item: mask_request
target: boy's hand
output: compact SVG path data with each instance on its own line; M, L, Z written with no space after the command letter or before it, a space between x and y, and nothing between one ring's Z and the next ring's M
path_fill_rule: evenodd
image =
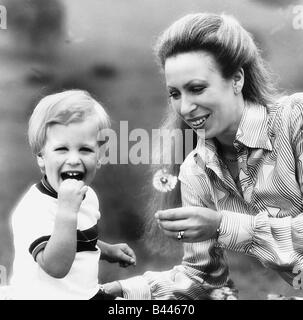
M124 243L119 243L121 244L116 244L110 245L112 244L106 244L106 252L104 252L104 254L103 258L109 262L114 263L118 262L121 267L127 267L131 265L136 265L136 257L134 252L128 245Z
M69 211L76 213L78 212L84 196L87 191L88 187L84 185L84 183L85 182L74 179L65 179L60 185L58 192L58 205L62 208Z

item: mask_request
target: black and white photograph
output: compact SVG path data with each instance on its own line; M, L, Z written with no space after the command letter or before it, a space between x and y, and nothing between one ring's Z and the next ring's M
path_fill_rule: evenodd
M112 319L119 315L137 318L171 315L195 316L195 300L303 300L303 0L255 0L0 0L0 300L108 300L110 304L105 313ZM153 300L153 308L127 307L127 300Z

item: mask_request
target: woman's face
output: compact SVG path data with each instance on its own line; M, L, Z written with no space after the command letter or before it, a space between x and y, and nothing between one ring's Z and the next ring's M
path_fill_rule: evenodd
M241 73L236 76L239 78L224 79L212 55L203 51L196 51L176 55L167 59L164 66L166 82L171 103L173 107L194 130L205 130L205 139L216 138L220 141L233 141L235 135L241 118L244 104L242 94L235 94L234 89L234 85L241 77Z

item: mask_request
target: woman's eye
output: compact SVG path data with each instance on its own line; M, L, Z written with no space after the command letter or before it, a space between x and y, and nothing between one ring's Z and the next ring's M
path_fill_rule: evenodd
M89 148L84 147L80 149L80 151L87 152L93 152L93 150Z
M195 86L197 87L192 87L191 90L192 92L198 94L203 92L205 88L206 87L200 86Z
M169 93L169 98L176 99L178 99L180 95L177 91L172 91L170 92Z

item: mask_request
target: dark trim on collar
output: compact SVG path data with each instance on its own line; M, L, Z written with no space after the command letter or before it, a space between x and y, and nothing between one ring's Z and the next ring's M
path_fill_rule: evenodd
M57 199L58 198L58 194L57 193L52 187L49 183L47 179L46 174L41 180L40 182L36 184L36 186L40 192L41 192L47 195Z

